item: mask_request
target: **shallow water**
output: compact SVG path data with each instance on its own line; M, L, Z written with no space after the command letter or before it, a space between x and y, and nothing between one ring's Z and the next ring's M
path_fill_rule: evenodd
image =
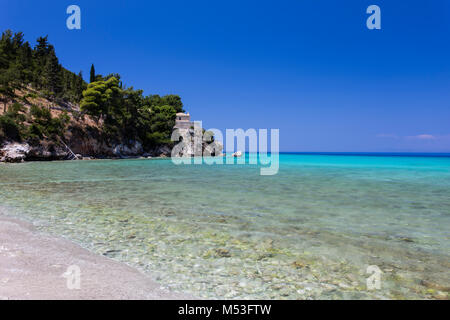
M147 272L165 287L207 298L286 299L448 298L450 280L450 157L390 157L281 154L280 171L276 176L260 176L258 165L175 165L169 160L80 161L13 164L0 164L0 206L7 207L10 213L33 222L46 232L67 237L91 250L129 264ZM377 265L381 271L381 290L367 290L366 279L371 275L366 272L369 265Z

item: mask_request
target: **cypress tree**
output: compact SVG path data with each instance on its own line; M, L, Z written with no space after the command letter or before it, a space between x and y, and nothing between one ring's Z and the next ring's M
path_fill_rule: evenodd
M92 64L90 72L90 83L95 82L96 80L95 72L95 68L93 64Z

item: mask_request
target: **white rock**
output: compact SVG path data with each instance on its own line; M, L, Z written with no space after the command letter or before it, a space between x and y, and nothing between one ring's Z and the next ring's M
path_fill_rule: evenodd
M7 143L7 144L3 146L0 150L0 161L11 162L20 162L24 161L30 151L30 146L26 143Z

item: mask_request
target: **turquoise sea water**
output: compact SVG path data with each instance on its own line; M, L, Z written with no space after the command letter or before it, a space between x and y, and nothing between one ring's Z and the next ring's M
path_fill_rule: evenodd
M450 157L323 155L281 154L279 174L272 176L260 176L259 165L175 165L169 160L112 160L5 164L0 164L0 204L8 213L33 222L43 231L64 236L95 252L129 264L147 272L165 287L207 298L282 298L291 299L394 298L447 298L450 285ZM382 272L380 290L367 290L366 279L371 275L366 273L368 265L376 265Z

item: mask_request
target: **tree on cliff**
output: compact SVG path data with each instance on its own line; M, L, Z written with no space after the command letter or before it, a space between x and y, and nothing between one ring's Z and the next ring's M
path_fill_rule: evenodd
M72 80L72 86L74 89L74 90L76 101L81 101L82 97L82 93L86 88L85 81L84 83L82 72L81 70L78 75Z
M38 90L48 98L52 99L56 98L77 103L81 100L83 91L86 85L83 79L60 65L53 46L48 41L48 37L39 37L33 49L28 42L24 42L24 35L20 31L14 34L11 30L7 30L2 33L0 41L0 100L4 102L8 102L16 98L15 93L16 89L28 89L31 87Z
M147 150L161 144L169 143L177 112L183 112L183 104L179 95L168 95L164 96L154 95L144 96L142 91L123 85L119 74L111 73L104 77L96 73L94 64L91 64L90 85L84 81L81 72L76 74L62 67L55 53L55 49L49 42L47 36L38 38L35 47L24 41L23 33L7 30L1 34L0 45L0 103L3 102L4 113L0 118L0 140L5 138L15 140L21 138L35 140L45 138L54 139L64 134L68 120L67 115L53 119L50 109L43 106L31 106L28 111L12 107L11 102L24 100L24 104L34 104L27 100L28 96L41 96L58 103L62 101L66 102L79 103L83 112L93 117L101 126L101 133L113 141L123 141L138 140L143 143Z
M50 47L46 59L43 69L42 76L42 83L44 84L44 88L48 91L50 96L54 96L59 94L62 90L61 86L62 80L61 67L57 58L53 47Z
M6 113L7 109L7 103L15 98L15 89L18 87L15 76L15 69L11 68L3 72L0 72L0 100L3 104L4 109L4 113Z
M94 64L91 65L90 74L90 83L92 83L96 81L95 69Z
M47 62L47 57L49 52L49 48L48 37L40 37L37 39L37 43L35 47L33 56L35 64L35 69L33 74L33 78L35 86L40 90L43 86L42 79L42 75L44 67Z
M138 128L139 137L144 142L144 146L149 147L171 143L170 138L174 127L177 110L172 106L167 105L159 106L152 106L144 105L139 109Z
M113 77L105 81L98 81L90 83L85 91L83 91L83 98L81 102L81 110L92 116L97 120L104 119L107 121L111 121L119 108L122 93L119 87L119 79Z
M176 111L177 112L184 112L183 105L180 96L171 94L162 97L158 95L150 95L146 97L145 98L144 104L151 107L156 106L161 106L165 105L172 106Z
M14 36L10 30L6 30L2 35L0 42L0 99L4 105L4 111L6 114L6 107L8 102L14 99L16 89L20 88L21 84L20 77L20 65L17 59L17 53L18 49L23 43L23 37L22 33L19 33Z

